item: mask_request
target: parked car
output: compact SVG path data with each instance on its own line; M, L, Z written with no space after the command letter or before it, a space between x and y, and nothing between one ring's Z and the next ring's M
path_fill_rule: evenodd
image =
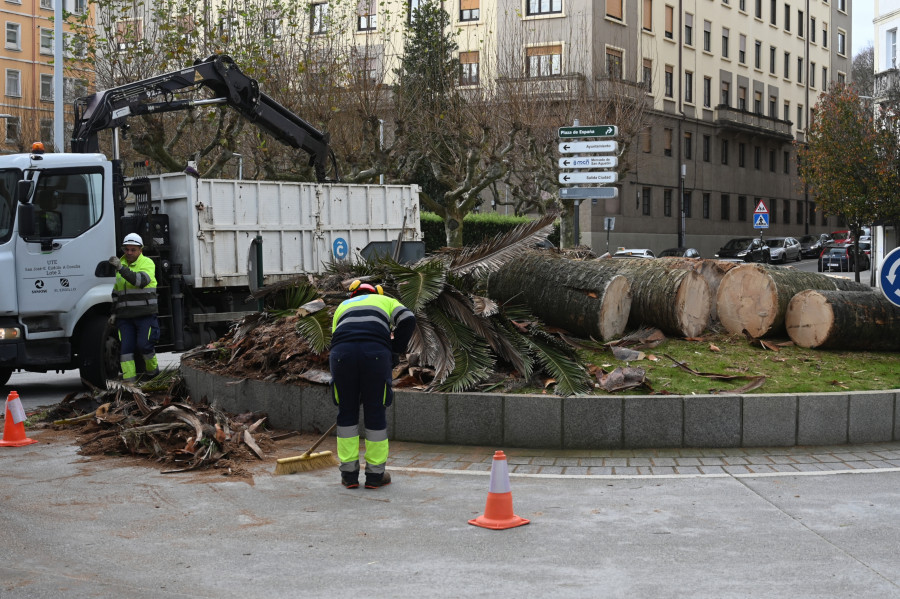
M801 261L801 245L797 240L791 237L774 237L765 239L765 244L769 247L771 260L773 262L786 263L789 261Z
M661 252L658 257L660 258L665 257L677 257L700 258L700 255L699 251L693 248L669 248Z
M745 237L732 239L721 248L716 255L717 258L728 259L738 259L748 262L762 262L767 263L771 261L770 251L768 247L760 237Z
M617 251L612 257L623 257L646 258L655 258L655 254L651 250L647 249L628 249L622 248Z
M801 256L804 258L817 258L821 253L823 247L830 240L830 236L827 234L821 234L817 236L813 235L807 235L802 237L798 240L801 246Z
M825 272L834 271L845 272L850 272L855 271L853 248L852 244L842 243L830 243L824 248L818 260L818 272ZM860 262L860 271L864 271L870 269L870 260L868 255L860 248L859 258Z

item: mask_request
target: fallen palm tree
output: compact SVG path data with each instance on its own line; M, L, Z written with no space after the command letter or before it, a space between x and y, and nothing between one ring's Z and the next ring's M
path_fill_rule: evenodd
M802 347L813 348L828 348L900 351L900 309L877 292L863 291L805 290L795 295L788 304L785 319L787 332L793 342Z

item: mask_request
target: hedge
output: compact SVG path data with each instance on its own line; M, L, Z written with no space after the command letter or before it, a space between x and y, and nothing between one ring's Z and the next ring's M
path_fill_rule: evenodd
M464 245L475 245L495 236L506 232L524 223L531 222L534 218L503 215L492 212L488 213L470 214L464 218L463 239ZM443 221L437 214L422 211L420 221L426 253L431 253L446 246L446 238ZM548 237L549 241L558 247L559 243L559 225L557 221L552 232Z

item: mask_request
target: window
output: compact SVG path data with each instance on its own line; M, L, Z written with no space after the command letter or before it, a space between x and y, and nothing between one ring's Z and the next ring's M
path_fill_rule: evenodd
M557 76L561 74L562 45L555 45L553 46L540 46L527 48L526 52L529 77L540 77Z
M86 8L87 0L74 0L73 13L76 14L83 14L86 12Z
M692 159L692 133L687 131L684 135L684 157L688 160Z
M664 189L664 216L668 217L672 216L672 189Z
M785 3L784 8L784 23L785 31L790 32L791 28L791 10L789 5Z
M142 30L142 20L125 20L116 22L116 47L119 52L124 51L135 47L137 43L143 39Z
M883 69L888 69L895 68L896 64L897 28L886 31L886 61Z
M52 29L40 28L40 54L53 54L53 47L54 33Z
M682 204L682 211L685 218L690 218L692 215L692 191L686 191L683 193Z
M754 65L756 69L761 69L761 51L762 43L759 41L755 41L755 63Z
M827 89L828 85L828 68L824 66L822 68L822 73L821 86L823 89Z
M460 64L460 86L473 86L479 84L479 51L472 51L470 52L460 52L459 58Z
M704 77L703 84L703 106L709 108L711 107L711 77Z
M647 127L641 131L641 145L643 153L650 153L652 150L652 127Z
M607 74L608 78L613 79L621 79L623 70L623 52L620 50L607 48L606 52Z
M746 111L747 107L747 88L743 86L739 86L738 95L738 109L742 111Z
M803 105L798 105L797 110L797 128L799 129L803 129Z
M80 98L87 95L87 81L83 79L79 79L64 77L63 84L64 102L68 104L73 102L76 98Z
M460 0L460 15L459 17L460 21L477 21L480 17L480 0Z
M729 58L729 40L730 32L728 28L722 28L722 58Z
M770 73L775 75L776 71L776 49L774 46L770 46Z
M846 12L846 0L837 0L837 9L842 12Z
M693 73L688 70L685 74L685 82L684 99L686 103L693 103Z
M51 11L54 7L52 1L53 0L41 0L40 3L40 7L43 9L51 9Z
M763 114L762 109L762 97L761 92L757 91L754 94L753 112L760 115Z
M527 11L527 16L549 14L557 14L562 13L562 0L528 0ZM612 5L619 4L619 12L621 16L621 0L607 0L607 14L611 3Z
M711 22L707 21L704 21L703 44L703 50L707 52L711 52Z
M777 119L777 98L774 96L770 96L769 101L769 117L773 119Z
M730 106L730 83L727 81L723 81L721 85L721 95L720 104L726 106Z
M672 151L673 133L673 129L669 128L664 128L664 155L671 157L673 153Z
M642 18L643 16L642 26L644 30L648 31L652 31L652 0L643 0L643 11Z
M746 196L738 196L737 220L743 222L747 221L747 200Z
M770 9L770 23L773 25L777 25L777 0L771 0Z
M810 26L809 30L811 43L816 43L816 17L810 17Z
M82 58L82 59L87 57L87 45L83 36L75 33L64 33L64 37L65 53L67 57Z
M710 219L710 193L702 193L702 219Z
M14 143L18 141L20 136L20 122L18 117L6 119L6 142L10 143Z
M797 77L798 83L803 83L803 58L798 56L797 63Z
M363 52L356 56L354 61L356 68L356 72L351 76L359 89L366 89L371 85L377 85L381 83L381 72L378 63L378 58L371 56L366 56Z
M721 220L726 221L730 220L730 196L727 194L721 194L720 205Z
M665 97L669 98L673 98L673 67L670 65L665 65L665 77L664 81L665 91Z
M6 41L5 45L6 49L21 50L21 27L20 23L6 22Z
M642 215L649 216L651 215L652 196L650 187L643 187L641 192L642 204Z
M264 18L263 23L263 31L265 36L272 38L281 38L283 35L283 31L281 17L273 14ZM187 41L193 34L195 29L192 17L188 16L181 26L185 32ZM362 22L359 20L358 25Z
M743 168L746 164L746 145L743 143L739 143L738 148L738 166Z
M724 166L728 164L728 158L729 140L723 139L721 142L721 162Z
M371 31L377 29L377 17L376 0L363 0L359 2L357 12L357 31ZM464 6L468 0L462 0Z
M804 35L804 13L802 10L798 10L798 23L797 27L798 31L798 36L803 37Z
M783 151L783 174L790 174L790 151Z
M769 204L770 224L773 225L777 223L777 200L773 198L769 200Z
M53 78L52 74L40 74L40 99L44 101L53 101Z
M642 66L642 81L647 93L652 93L652 59L643 59Z
M54 124L52 119L40 119L39 125L40 129L40 139L45 141L52 145Z
M787 79L789 78L790 64L790 52L784 52L784 63L783 68L784 72L783 76Z
M76 237L98 222L103 212L102 205L103 175L99 167L88 167L79 169L68 169L54 173L45 174L37 180L35 187L33 205L37 213L41 234L48 233L55 237L68 238ZM54 211L58 217L54 219L43 218L43 211ZM65 190L64 194L58 191Z
M769 150L769 168L770 172L776 172L776 154L775 150Z
M845 84L846 82L846 77L845 73L841 72L838 73L838 77L837 79L840 84Z
M606 16L619 20L623 20L623 0L606 0Z
M702 142L702 156L704 162L710 162L711 141L711 137L708 135L703 135Z
M824 48L828 48L828 34L827 23L823 23L822 26L822 43Z
M743 12L744 11L746 11L746 0L739 0L739 10Z
M816 70L816 66L815 62L810 62L809 83L812 88L816 88L815 80Z
M311 34L322 34L327 32L328 10L328 3L315 3L310 6L311 16Z
M693 15L689 13L685 13L685 21L684 44L687 46L693 46Z
M673 23L674 19L673 12L674 10L672 6L666 5L665 8L665 30L664 34L666 39L674 39L674 34Z
M837 39L837 53L841 56L846 56L846 33L841 30L838 30Z
M6 72L6 96L13 97L21 97L21 74L19 70L7 69Z
M760 146L754 146L754 167L757 171L761 169L761 150Z
M782 218L783 224L787 225L791 223L790 214L790 202L789 198L784 200L784 205L782 209Z
M755 0L755 17L758 19L762 19L762 0Z
M785 100L784 104L783 119L785 121L789 121L790 119L790 102Z
M740 33L739 38L739 63L746 64L746 36Z

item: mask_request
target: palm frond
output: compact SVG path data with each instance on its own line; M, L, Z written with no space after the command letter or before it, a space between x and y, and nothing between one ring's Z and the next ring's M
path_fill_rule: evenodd
M297 332L310 346L313 351L317 354L321 354L330 345L332 318L327 310L323 310L299 319L296 325Z
M427 311L418 311L416 315L416 326L408 347L408 353L419 354L421 363L431 366L435 371L435 380L440 382L444 380L454 368L453 346L444 329L435 325Z
M495 301L483 296L473 296L471 299L473 304L474 312L477 316L489 317L499 312L499 306Z
M477 338L460 324L455 323L456 335L463 342L453 350L453 354L455 365L451 373L436 386L437 390L452 392L461 392L466 391L488 378L493 371L494 362L487 344Z
M554 393L564 396L588 393L591 389L590 380L584 368L579 363L576 356L567 348L556 343L545 332L534 329L530 336L526 337L536 355L538 361L557 382Z
M459 275L471 275L495 270L522 253L531 250L536 243L544 239L552 230L552 225L557 216L556 214L548 214L529 223L525 223L504 234L496 236L491 240L480 245L465 249L451 258L448 269L453 273Z
M432 260L409 267L390 261L384 262L398 292L400 301L413 312L417 312L441 293L445 286L446 272L444 264L438 260Z

